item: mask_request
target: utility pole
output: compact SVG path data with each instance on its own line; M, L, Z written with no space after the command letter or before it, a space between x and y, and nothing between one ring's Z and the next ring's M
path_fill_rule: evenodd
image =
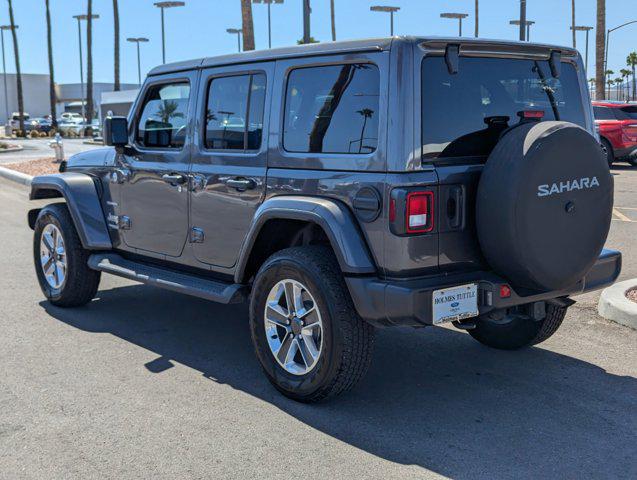
M8 99L7 78L5 57L4 34L4 30L11 30L13 26L9 25L2 25L0 28L0 35L2 50L2 56L3 76L4 86L5 106L6 122L9 123L9 106ZM18 28L17 24L14 28Z

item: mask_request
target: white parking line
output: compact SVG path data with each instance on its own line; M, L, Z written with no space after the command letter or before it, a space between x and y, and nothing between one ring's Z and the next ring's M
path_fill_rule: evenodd
M616 208L614 208L613 211L613 215L617 217L618 220L625 222L633 222L633 220L632 220L622 213Z

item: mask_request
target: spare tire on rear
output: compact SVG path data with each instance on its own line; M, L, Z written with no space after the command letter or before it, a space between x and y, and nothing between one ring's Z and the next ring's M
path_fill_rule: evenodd
M559 290L575 285L592 267L603 247L610 227L613 201L613 179L598 143L592 135L577 125L566 122L547 121L521 124L505 133L490 155L482 173L477 193L476 214L479 243L486 259L495 272L506 278L514 286L537 290Z

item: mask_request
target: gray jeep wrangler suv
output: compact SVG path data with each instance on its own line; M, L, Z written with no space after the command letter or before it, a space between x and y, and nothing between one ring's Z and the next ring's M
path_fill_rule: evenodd
M558 330L573 295L610 285L620 273L621 253L603 249L610 225L613 199L613 181L597 140L582 60L570 47L467 39L398 38L319 44L217 57L159 66L150 72L128 117L107 118L104 124L105 148L72 156L58 174L34 178L31 199L62 198L66 201L30 211L28 221L34 232L34 261L40 286L51 303L66 308L89 303L96 293L102 272L223 303L250 301L250 323L255 352L268 378L281 393L302 402L319 401L351 388L364 374L371 359L375 327L397 325L419 327L451 323L487 346L511 350L541 342Z

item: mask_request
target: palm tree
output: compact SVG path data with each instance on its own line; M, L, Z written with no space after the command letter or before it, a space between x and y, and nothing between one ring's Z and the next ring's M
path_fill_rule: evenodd
M53 128L57 129L56 95L55 89L54 68L53 58L52 37L51 17L50 15L49 0L45 0L46 19L47 31L48 62L49 63L50 89L50 110L52 126Z
M114 91L118 91L121 89L120 82L120 40L119 17L118 0L113 0L114 33Z
M615 83L613 79L609 78L608 79L606 82L608 86L608 90L607 99L610 100L611 94L611 88L614 83Z
M93 96L93 70L92 47L92 0L88 0L87 17L87 74L86 97L86 119L87 123L92 122L94 113Z
M626 100L630 99L629 98L629 87L628 76L629 78L631 74L631 70L621 68L620 73L622 76L622 84L624 80L626 81L625 96Z
M25 136L24 119L24 107L23 90L21 73L19 55L18 41L17 36L13 11L12 0L8 0L9 15L14 49L14 54L16 66L16 77L19 117L19 128L21 136Z
M607 93L604 98L610 100L610 87L611 83L609 83L610 78L611 74L612 76L615 72L609 69L604 71L605 84L608 85L608 89Z
M597 0L597 15L596 38L596 45L595 49L596 59L596 92L597 100L604 100L605 82L604 70L606 66L604 65L605 59L605 46L606 18L605 0Z
M616 93L617 100L621 100L620 95L623 91L623 84L624 78L622 77L619 77L615 78L614 83L619 87L616 89L617 95Z
M254 30L251 0L241 0L242 24L243 46L243 51L255 50Z
M627 65L631 67L632 73L632 98L633 102L636 98L635 89L636 86L635 71L637 64L637 52L631 52L627 57Z
M332 41L336 41L336 37L335 16L335 9L334 0L330 0L330 9L331 23L331 27Z

